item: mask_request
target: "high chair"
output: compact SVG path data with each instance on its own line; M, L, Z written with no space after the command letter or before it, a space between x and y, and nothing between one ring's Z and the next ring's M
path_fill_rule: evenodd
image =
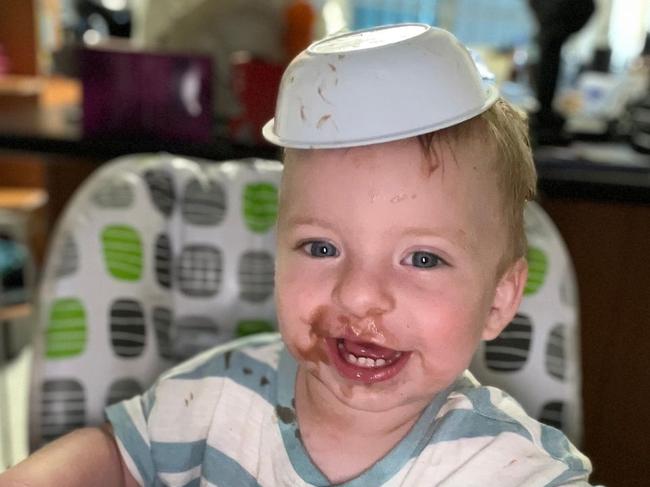
M241 335L275 329L273 298L274 255L274 230L281 165L278 161L250 160L210 163L161 154L129 156L107 163L89 177L70 200L52 238L38 295L39 334L35 343L30 419L30 444L33 449L77 427L103 422L103 406L144 391L163 370L203 349Z
M506 391L519 401L528 414L545 423L560 429L576 444L581 443L582 427L581 375L579 340L579 322L577 284L571 259L560 233L544 210L536 202L529 202L525 214L525 230L528 242L527 260L529 265L528 277L521 305L515 317L496 339L481 344L472 361L470 369L482 384L496 386Z
M276 329L273 296L275 222L282 165L278 162L254 159L216 163L161 154L127 156L105 164L86 180L70 201L51 240L38 295L39 331L35 345L30 418L30 442L32 450L75 428L102 423L104 406L144 391L163 370L201 350L241 335ZM514 395L532 415L563 429L575 440L580 436L579 358L576 339L578 323L575 284L570 260L559 234L541 208L533 202L526 215L531 270L521 311L500 337L479 349L471 368L484 383L498 385Z

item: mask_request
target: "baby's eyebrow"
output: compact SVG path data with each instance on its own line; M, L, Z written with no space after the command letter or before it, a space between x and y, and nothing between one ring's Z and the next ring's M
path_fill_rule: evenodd
M456 228L438 227L434 228L416 227L407 227L400 232L411 237L432 237L443 238L459 245L464 248L468 248L470 241L468 234L461 228Z
M286 225L291 227L302 226L314 226L326 228L334 231L337 227L336 225L328 221L318 217L314 217L301 215L297 215L287 218Z

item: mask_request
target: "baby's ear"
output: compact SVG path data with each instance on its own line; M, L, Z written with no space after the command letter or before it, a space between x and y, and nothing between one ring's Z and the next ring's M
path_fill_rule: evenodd
M511 321L519 308L528 274L528 265L526 260L522 257L516 261L504 272L497 285L494 300L488 318L487 322L482 334L483 340L491 340L497 337L500 333Z

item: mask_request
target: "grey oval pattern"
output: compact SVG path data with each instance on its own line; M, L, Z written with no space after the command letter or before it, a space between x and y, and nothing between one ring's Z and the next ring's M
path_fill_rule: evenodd
M508 372L518 371L524 367L528 359L530 353L532 337L532 322L528 316L521 314L517 314L511 323L507 325L498 337L491 341L485 342L485 360L487 367L495 371Z
M545 364L548 374L560 380L564 380L566 363L565 356L565 326L560 324L555 326L549 333L546 345Z
M538 418L539 421L545 424L556 428L562 430L564 423L563 419L564 405L563 401L550 401L545 404L542 409Z
M195 225L218 225L223 221L226 211L226 193L223 187L219 182L212 180L199 181L198 179L192 179L186 184L183 194L181 205L181 210L184 220Z
M211 319L204 316L194 316L190 315L181 317L174 322L173 329L173 335L174 337L172 345L175 358L181 360L190 357L219 343L220 341L220 328L216 322Z
M141 394L143 390L139 383L135 379L129 378L125 378L121 379L117 379L110 385L105 403L106 406L117 403L135 396Z
M274 285L274 260L272 255L267 252L259 251L248 251L241 255L238 268L238 274L240 290L240 297L242 300L256 303L264 301L272 296Z
M132 206L135 198L134 192L130 183L124 180L114 179L112 180L104 181L100 188L92 194L92 200L99 208L115 208L124 209Z
M171 310L164 307L155 307L153 310L153 322L157 344L158 352L160 356L166 359L173 359L174 356L171 345L171 337L173 317Z
M77 428L85 426L86 422L86 402L84 389L80 382L73 379L53 379L45 381L42 385L41 438L43 442L49 442Z
M63 238L63 242L60 253L58 254L55 269L55 273L58 278L60 278L75 274L77 272L79 265L79 252L77 244L72 235L68 234Z
M145 321L143 309L139 302L129 299L120 299L113 302L110 311L110 335L112 348L115 354L119 356L128 358L140 356L145 348L146 336Z
M175 278L179 288L184 294L193 297L211 297L215 295L219 292L221 286L223 269L223 261L221 251L217 248L204 245L190 245L183 249L175 264Z
M155 260L154 265L155 269L156 279L160 286L169 289L172 285L173 257L173 251L170 239L168 235L163 233L158 236L155 242L154 258Z
M559 289L561 302L566 305L572 307L576 307L577 297L577 292L575 282L573 278L573 270L571 266L565 267Z
M146 171L143 177L148 186L151 199L154 205L164 216L168 217L172 214L174 207L176 198L173 177L169 172L162 170L155 169Z

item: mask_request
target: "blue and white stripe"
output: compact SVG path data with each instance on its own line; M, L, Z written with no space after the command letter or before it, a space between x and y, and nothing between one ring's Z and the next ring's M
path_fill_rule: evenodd
M328 485L327 480L311 461L299 438L297 422L278 417L276 408L292 408L296 364L283 347L277 333L248 337L210 350L168 372L144 395L106 409L127 465L141 485L202 486L293 486ZM358 477L342 485L349 487L373 486L472 485L528 486L585 485L591 467L588 460L576 450L560 432L529 418L514 400L498 389L482 387L466 372L446 391L439 394L427 408L409 434L382 459Z

